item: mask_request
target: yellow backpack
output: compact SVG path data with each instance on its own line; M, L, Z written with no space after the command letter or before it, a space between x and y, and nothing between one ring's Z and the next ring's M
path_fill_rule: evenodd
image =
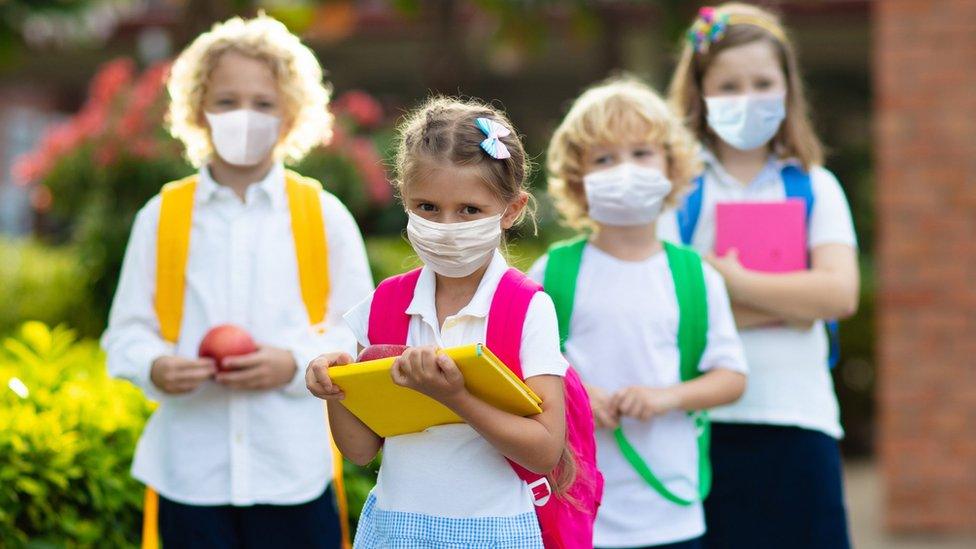
M173 344L178 340L182 320L186 265L188 257L193 205L197 179L195 175L165 185L161 192L161 206L157 237L156 295L154 305L160 324L162 337ZM326 314L326 301L329 293L328 250L319 194L322 188L319 182L291 171L286 171L286 191L290 212L302 299L305 305L310 325L321 326ZM158 494L147 485L144 508L142 549L157 549L159 545L158 530ZM343 547L350 548L348 512L342 473L343 463L341 455L333 442L334 484L341 524Z

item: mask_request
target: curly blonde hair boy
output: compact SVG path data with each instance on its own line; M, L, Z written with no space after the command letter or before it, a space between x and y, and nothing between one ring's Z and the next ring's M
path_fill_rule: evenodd
M171 101L167 117L168 129L173 136L184 144L187 158L196 168L204 164L213 152L203 110L203 104L212 72L224 53L233 52L265 62L271 70L283 99L286 116L282 126L290 129L276 146L274 153L276 159L292 162L300 161L314 146L326 143L331 137L333 117L328 109L331 89L323 81L323 72L313 52L307 47L279 21L263 13L252 19L233 18L214 25L212 29L196 38L179 56L173 64L167 85Z
M594 224L587 214L587 206L583 182L584 156L590 147L645 141L664 145L667 155L667 175L674 187L665 202L671 206L688 187L691 181L702 169L697 141L668 107L664 100L648 86L636 78L624 76L609 79L590 88L577 98L552 137L547 153L548 189L565 224L575 229L592 229Z

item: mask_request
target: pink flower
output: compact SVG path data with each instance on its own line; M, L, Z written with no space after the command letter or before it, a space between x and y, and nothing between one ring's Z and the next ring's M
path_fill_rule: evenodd
M353 162L361 174L366 185L367 194L374 203L381 204L388 204L392 198L392 189L388 181L383 161L372 142L365 138L356 138L351 141L347 150Z
M334 104L334 112L338 114L345 114L351 116L357 125L366 128L374 127L381 123L384 117L383 107L377 100L367 93L359 90L354 90L344 93Z
M36 152L23 155L17 158L12 168L12 172L15 182L21 186L27 186L32 182L42 180L52 167L49 157Z

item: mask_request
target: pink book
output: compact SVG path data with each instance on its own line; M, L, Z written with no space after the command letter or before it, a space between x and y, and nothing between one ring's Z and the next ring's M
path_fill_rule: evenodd
M807 252L806 205L802 199L790 199L779 202L750 202L718 203L716 214L716 236L715 253L721 257L731 249L737 249L741 264L748 269L765 272L788 272L804 270L808 267Z

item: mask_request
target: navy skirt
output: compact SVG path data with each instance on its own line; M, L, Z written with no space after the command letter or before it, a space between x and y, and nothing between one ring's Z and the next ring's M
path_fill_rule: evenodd
M770 548L810 549L846 549L850 547L843 495L841 462L838 442L824 433L793 427L746 424L713 423L712 428L711 457L713 469L713 488L705 504L707 530L704 545L705 549L747 549Z

